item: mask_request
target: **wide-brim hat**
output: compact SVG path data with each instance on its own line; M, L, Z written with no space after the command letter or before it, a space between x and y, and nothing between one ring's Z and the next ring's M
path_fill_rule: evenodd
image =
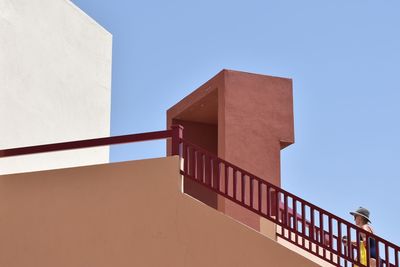
M359 207L356 211L352 212L349 213L354 216L356 215L360 216L364 218L369 222L371 222L369 218L370 213L368 209L361 207Z

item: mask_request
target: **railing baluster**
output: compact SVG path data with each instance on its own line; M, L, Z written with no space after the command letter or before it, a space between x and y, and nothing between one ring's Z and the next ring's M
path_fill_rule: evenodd
M278 190L275 187L274 193L275 191L275 202L274 206L275 204L276 217L276 221L280 222L279 221L279 214L280 210L279 209L280 201L280 197L279 193L280 194Z
M216 189L220 192L221 192L220 188L221 178L221 163L218 159L217 162L217 180L216 178L217 187Z
M262 199L261 186L262 185L260 181L257 180L258 186L258 211L261 212L261 205L262 201L261 201Z
M203 161L204 154L201 152L199 152L198 161L198 171L199 179L202 183L206 182L204 180L204 159Z
M225 176L224 181L225 187L224 191L225 189L225 194L228 195L229 195L229 169L228 165L224 164L225 165L224 172L224 178Z
M311 224L310 222L309 232L311 241L314 241L315 240L314 236L315 232L314 221L314 208L312 207L310 207L310 216Z
M198 179L202 182L200 183L204 183L203 168L203 152L202 154L199 150L198 155L198 164L197 162L198 168Z
M202 183L203 183L203 178L202 173L203 175L202 167L203 169L202 160L202 153L199 151L197 151L197 155L196 162L197 168L196 168L198 180Z
M307 224L306 217L306 209L303 201L299 202L301 203L301 228L302 226L301 232L302 232L305 237L306 235L306 222Z
M394 248L395 266L398 267L399 267L399 251L396 250L396 248Z
M210 156L209 156L205 154L204 157L204 172L205 184L209 186L211 185L211 165Z
M236 201L237 197L236 195L237 193L237 171L235 168L233 171L233 197Z
M323 229L323 215L321 211L319 211L319 225L320 229L319 234L320 242L321 244L325 243L323 241L324 230Z
M199 162L200 154L199 156L200 152L196 150L195 151L195 163L194 161L195 167L195 176L196 180L200 180L200 169Z
M219 172L218 159L216 158L215 157L212 161L212 169L213 167L212 176L212 180L213 188L217 190L218 189L219 177Z
M190 162L189 164L190 172L189 172L193 179L195 179L195 152L194 148L191 148L190 151Z
M356 248L357 254L356 252L357 258L356 262L361 264L360 249L360 233L358 227L354 230L356 230ZM353 255L354 257L352 258L355 258L355 255Z
M290 223L288 219L289 219L288 216L288 203L287 196L288 195L284 194L284 204L283 211L284 209L283 217L283 221L284 225L288 226L290 229Z
M203 180L204 184L207 184L207 179L206 177L207 173L206 175L207 161L206 154L203 153L202 156L202 164Z
M328 217L329 231L329 242L328 246L332 249L333 249L333 236L332 229L333 231L332 227L333 229L332 224L332 218L330 217Z
M352 258L353 260L352 253L353 255L352 250L351 234L351 230L348 224L347 226L347 241L348 247L347 245L348 256L351 260Z
M369 238L367 234L366 239L365 243L366 241L365 247L366 245L366 253L367 263L367 267L370 267L370 243L369 245L370 236Z
M386 266L390 267L388 266L390 266L389 253L389 249L387 245L388 244L384 244L385 250L385 254Z
M242 171L241 176L241 200L244 205L246 205L245 196L245 188L246 190L245 181L245 175Z
M185 173L189 172L188 171L188 148L187 144L183 143L183 156L184 168L183 168Z
M249 184L250 194L250 207L253 208L254 193L253 178L254 177L250 176L249 177L250 186Z
M302 242L304 246L305 244L305 238L303 237L308 236L306 234L306 220L305 205L303 201L301 201L301 206L302 222L302 232L303 236Z
M197 150L194 150L194 158L195 156L194 163L195 168L194 172L194 176L196 180L199 180L199 153Z
M279 221L279 196L278 189L275 187L271 186L270 189L271 207L271 216L276 217L273 219Z
M338 256L338 260L339 262L342 254L342 243L343 245L342 238L342 232L341 223L338 219L337 221L338 234L337 247Z
M198 169L197 160L198 155L197 150L194 149L193 152L193 175L194 179L198 180L196 179L198 179L197 167Z
M215 178L215 171L214 160L211 156L210 159L210 186L212 190L214 188Z
M332 229L333 231L332 223L332 219L329 215L328 218L328 232L324 237L324 238L328 238L327 243L328 243L327 245L330 249L329 253L329 257L330 261L333 261L333 253L330 251L334 250L333 245L333 238Z
M323 245L325 245L325 239L324 237L325 233L324 228L323 213L320 209L319 211L320 217L320 240L321 238L320 243ZM326 252L324 247L322 246L323 259L324 258L326 257Z
M217 159L213 158L212 161L212 165L211 163L212 169L212 187L213 189L217 189L217 180L218 172Z
M379 261L380 263L379 247L379 240L375 240L376 256L377 265L380 267L379 264L380 266Z
M270 187L267 183L266 186L266 213L267 217L270 217L271 215L271 200L270 191Z
M190 146L186 146L186 156L185 160L187 163L187 169L186 174L189 175L190 175L190 163L191 165L190 160Z
M298 224L297 220L298 222L297 213L297 202L295 198L292 198L293 210L293 225L294 223L293 227L295 232L295 242L298 243Z

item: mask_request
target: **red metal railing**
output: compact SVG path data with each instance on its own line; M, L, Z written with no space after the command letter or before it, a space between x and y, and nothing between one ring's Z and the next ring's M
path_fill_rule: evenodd
M279 237L336 266L370 266L369 259L365 265L360 262L360 249L362 245L359 236L362 234L366 236L366 240L373 240L376 244L376 259L379 259L380 264L375 266L399 267L400 247L360 228L355 225L292 194L226 161L221 159L198 146L182 139L180 147L180 153L184 159L182 175L202 185L237 204L279 225L277 233ZM370 253L369 242L366 242L367 259L371 258Z
M364 230L272 184L267 182L244 170L228 162L221 159L198 146L187 141L182 138L183 127L174 125L171 130L119 136L35 146L0 150L0 158L5 157L63 150L83 148L152 140L170 138L172 139L172 155L179 155L184 159L182 174L187 178L191 179L237 204L275 223L280 226L277 233L279 237L336 266L371 266L368 260L366 265L360 263L360 234L364 234L368 240L374 240L376 244L376 258L380 260L380 266L389 267L399 267L400 247ZM367 242L367 258L370 258L369 242Z
M49 152L53 152L65 150L87 148L99 146L103 146L119 144L137 142L154 140L161 139L172 138L172 155L178 155L179 151L177 150L179 145L179 141L182 137L182 132L183 128L178 125L173 125L170 130L142 133L118 136L84 140L41 145L18 148L4 149L0 151L0 158L7 157L25 155L39 153Z

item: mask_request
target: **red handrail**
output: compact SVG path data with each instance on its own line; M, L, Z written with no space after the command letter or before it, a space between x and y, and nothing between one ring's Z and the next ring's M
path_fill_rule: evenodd
M278 236L320 258L336 266L350 266L354 264L359 266L370 266L369 259L365 265L360 262L359 249L361 245L358 237L362 234L366 234L366 240L374 240L377 248L376 257L380 262L380 266L392 266L399 267L399 261L400 247L360 228L353 224L294 195L212 154L206 150L181 138L180 153L184 160L182 175L196 182L221 195L235 203L281 226L282 230L277 232ZM370 259L369 242L367 242L367 258ZM354 244L350 240L356 240ZM345 241L344 236L348 237Z
M17 156L24 155L40 153L61 151L65 150L87 148L93 147L119 144L154 140L161 139L172 138L172 155L178 155L177 147L178 147L179 140L182 136L182 126L174 125L170 130L133 134L118 136L100 138L83 140L41 145L17 148L6 149L0 150L0 158L5 157Z

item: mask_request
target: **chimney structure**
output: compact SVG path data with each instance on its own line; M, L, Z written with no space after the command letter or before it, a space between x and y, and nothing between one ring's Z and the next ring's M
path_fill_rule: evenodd
M167 128L174 124L181 124L184 128L184 138L198 145L224 159L275 185L280 186L281 182L280 169L280 151L294 142L293 100L291 79L268 76L229 70L223 70L183 99L167 111ZM271 237L275 237L275 229L273 225L245 209L190 180L184 179L184 192L257 230L262 232ZM170 153L170 143L166 149Z

